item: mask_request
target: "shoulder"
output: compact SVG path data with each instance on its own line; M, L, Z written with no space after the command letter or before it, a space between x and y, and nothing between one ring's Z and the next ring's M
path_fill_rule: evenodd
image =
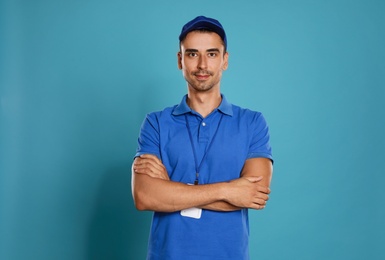
M246 108L241 107L233 104L232 106L233 110L233 115L234 117L239 119L239 120L251 122L261 121L265 121L264 117L262 113L263 112L256 111Z
M156 111L151 112L146 115L147 120L148 119L157 120L164 118L168 118L172 116L173 112L177 105L172 106L168 107L167 107L162 110Z
M173 124L172 123L172 115L173 111L176 106L171 106L173 107L167 107L162 110L150 112L151 113L146 114L141 126L141 132L144 133L155 132L159 133L160 129L165 126Z

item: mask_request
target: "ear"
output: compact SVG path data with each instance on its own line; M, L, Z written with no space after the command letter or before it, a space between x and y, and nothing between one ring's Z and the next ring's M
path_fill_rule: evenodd
M222 69L223 70L227 70L228 66L229 53L227 51L224 55L224 63Z
M177 55L178 69L181 70L182 68L182 56L181 52L178 52Z

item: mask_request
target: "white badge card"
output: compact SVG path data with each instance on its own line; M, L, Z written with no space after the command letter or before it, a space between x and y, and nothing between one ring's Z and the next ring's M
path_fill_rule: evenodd
M200 219L201 217L202 209L194 207L192 208L190 208L182 210L180 214L185 217L195 218L196 219ZM189 183L186 185L195 185L190 183Z
M190 208L182 210L181 213L182 216L187 217L198 219L202 218L201 217L202 209L198 208L197 208L193 207L195 208Z

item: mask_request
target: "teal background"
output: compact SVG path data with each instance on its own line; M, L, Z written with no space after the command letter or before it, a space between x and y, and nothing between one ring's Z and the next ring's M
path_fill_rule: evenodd
M201 13L219 19L227 30L230 56L230 68L223 74L222 91L230 102L263 112L270 126L275 163L271 200L265 210L250 213L250 236L251 259L385 259L383 248L385 241L384 178L385 168L385 47L385 2L372 0L272 1L148 1L99 0L95 1L3 0L0 4L0 87L1 103L0 142L0 259L145 259L151 212L136 212L131 196L130 183L130 169L140 125L146 113L179 103L186 90L184 79L177 67L178 35L183 24Z

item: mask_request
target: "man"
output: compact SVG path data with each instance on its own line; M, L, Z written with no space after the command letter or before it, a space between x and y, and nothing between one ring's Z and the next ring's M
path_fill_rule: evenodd
M132 189L134 201L138 210L154 210L147 259L192 259L196 260L233 259L249 259L248 246L249 227L248 222L248 209L263 209L268 199L269 189L272 173L272 158L267 125L262 114L230 104L220 92L220 82L223 72L228 66L227 38L222 25L215 19L200 16L185 24L179 37L181 50L177 53L178 65L187 83L188 92L179 105L167 108L162 111L148 114L143 123L138 141L138 147L132 169Z

